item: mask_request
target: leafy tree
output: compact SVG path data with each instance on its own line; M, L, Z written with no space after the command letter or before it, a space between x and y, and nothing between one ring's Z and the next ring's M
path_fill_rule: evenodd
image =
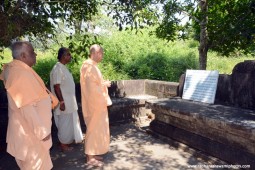
M159 37L173 42L176 38L185 39L189 37L191 30L195 33L193 37L200 42L199 47L199 57L200 69L206 69L207 59L207 53L210 49L227 56L236 50L246 53L250 53L254 45L255 15L255 0L160 0L91 0L87 1L83 0L15 0L0 0L0 22L1 26L0 33L0 47L8 46L13 39L26 36L35 37L47 37L54 38L59 20L65 23L66 27L75 29L76 34L69 37L69 46L72 52L77 57L86 55L85 47L89 46L94 41L98 40L90 38L89 29L85 27L83 23L93 23L92 16L98 13L98 7L102 6L104 10L114 19L120 30L131 25L131 29L136 29L158 24L158 28L154 33ZM181 17L185 15L189 17L189 22L183 23Z
M91 16L95 15L98 11L97 8L100 3L96 0L90 0L88 1L82 0L24 0L0 0L0 23L1 27L0 32L0 47L4 47L9 46L10 42L14 39L26 36L35 37L45 37L51 38L56 34L57 26L59 21L65 22L67 28L73 27L77 30L81 28L81 21L85 21L90 20Z
M205 22L194 22L194 27L197 36L200 31L200 44L199 53L201 63L200 64L200 68L205 69L206 67L206 61L207 51L210 49L217 52L221 53L222 55L229 56L233 52L237 50L246 53L251 53L250 49L254 46L255 20L254 2L250 0L227 0L223 1L219 0L210 1L208 0L203 3L208 7L203 8L207 8L194 14L199 20ZM202 36L201 33L205 33Z
M113 0L112 14L118 19L118 23L121 29L123 24L131 24L131 28L138 28L145 25L159 24L155 33L158 37L172 41L176 40L176 38L186 39L189 35L191 28L193 29L195 33L194 38L200 42L199 49L199 57L200 69L206 69L207 59L207 53L209 49L216 51L226 56L227 56L236 50L242 51L245 53L250 53L251 46L254 46L255 14L255 0L175 0L147 0L143 1L139 0ZM181 17L185 15L188 16L190 22L183 24Z

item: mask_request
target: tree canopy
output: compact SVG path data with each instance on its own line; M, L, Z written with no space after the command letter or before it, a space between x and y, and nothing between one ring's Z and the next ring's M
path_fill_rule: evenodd
M200 42L199 51L200 69L206 69L207 53L209 49L213 50L227 56L236 51L237 50L246 53L250 53L254 45L255 15L255 0L148 0L144 1L134 0L127 0L123 1L117 1L116 5L120 6L124 4L126 7L124 11L130 11L127 18L133 20L132 24L136 27L137 21L158 21L158 26L158 27L155 33L159 37L170 41L174 41L178 38L185 39L189 36L192 30L195 33L192 37ZM157 5L162 7L163 11L155 13L151 9L152 4ZM189 19L189 22L183 23L181 17L186 15ZM116 15L120 18L124 18L120 15ZM140 20L136 18L141 18L144 20ZM156 16L158 20L154 20ZM150 22L153 24L157 24L154 22ZM113 9L120 9L116 7Z
M80 33L82 22L89 22L92 17L98 13L99 7L104 9L115 21L120 30L126 28L137 29L152 25L157 25L157 29L154 33L159 37L170 41L192 37L200 42L199 49L199 55L200 69L206 69L207 55L208 50L213 50L227 56L237 50L246 53L251 53L254 45L255 15L255 0L142 0L71 0L2 0L0 3L0 22L1 26L0 35L0 47L8 46L13 39L24 36L47 37L56 35L57 26L59 20L65 22L66 26L70 28L76 28L78 35L79 44L69 43L70 47L75 49L78 54L83 50L85 45L88 45L88 35ZM183 23L182 16L187 16L190 21ZM86 27L83 32L87 32Z
M27 0L2 0L0 3L0 23L1 27L0 32L0 47L9 46L12 40L24 36L32 36L44 38L45 37L54 36L56 32L54 31L57 29L58 21L61 20L65 22L69 27L75 27L76 21L88 20L94 15L98 12L97 8L99 4L97 0L91 0L87 1L83 0Z

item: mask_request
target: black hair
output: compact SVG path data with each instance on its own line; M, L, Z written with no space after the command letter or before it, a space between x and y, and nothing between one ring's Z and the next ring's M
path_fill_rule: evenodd
M60 60L63 56L66 51L68 51L68 48L64 47L61 47L58 51L58 60Z

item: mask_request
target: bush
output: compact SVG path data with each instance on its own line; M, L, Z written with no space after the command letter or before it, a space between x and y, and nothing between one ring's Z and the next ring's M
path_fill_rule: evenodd
M194 54L176 57L166 55L166 54L157 53L153 53L146 56L138 58L135 62L130 63L130 65L126 67L126 72L128 72L130 76L131 77L135 79L152 79L157 80L174 81L178 81L180 76L187 70L185 69L197 69L197 64L196 66L197 61L195 55L196 54Z
M148 29L135 35L135 32L128 31L118 32L114 32L111 36L103 37L99 39L104 49L105 55L104 59L102 63L103 67L101 69L104 74L111 73L107 76L113 77L135 79L151 79L171 81L178 81L180 75L186 71L186 69L196 69L198 65L197 55L197 49L188 47L187 43L181 41L177 42L168 42L161 40L150 34L153 29L149 30ZM108 72L106 69L112 70Z

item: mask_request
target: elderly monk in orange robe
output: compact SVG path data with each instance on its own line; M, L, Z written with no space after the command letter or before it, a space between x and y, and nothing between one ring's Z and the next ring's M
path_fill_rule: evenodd
M21 41L15 42L11 46L13 61L5 65L3 71L0 75L0 79L4 81L4 84L7 91L8 103L8 118L9 116L6 141L7 143L7 152L13 156L21 170L49 170L53 167L50 155L49 150L52 145L51 132L51 119L52 115L51 110L51 100L46 90L46 88L42 80L31 67L36 63L36 54L31 44L25 41Z
M107 106L111 105L111 101L109 97L107 87L110 87L111 83L110 81L105 81L97 65L103 58L103 50L101 46L95 44L90 47L90 54L89 58L83 64L80 70L80 80L82 100L82 108L84 120L86 124L87 128L85 139L85 152L87 159L87 164L94 166L102 166L103 164L101 155L107 153L109 150L110 137L108 113Z

